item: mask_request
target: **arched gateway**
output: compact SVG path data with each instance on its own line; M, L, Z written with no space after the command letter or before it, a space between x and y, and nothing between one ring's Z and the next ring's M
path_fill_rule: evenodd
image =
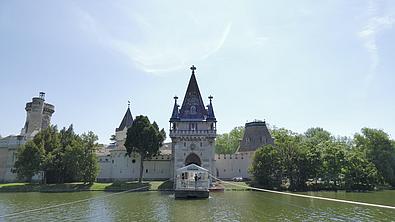
M201 161L198 155L194 153L190 153L187 157L185 161L185 166L187 166L191 164L195 164L199 166L201 166Z
M174 96L174 105L170 121L170 129L169 133L172 143L173 167L174 167L173 176L174 182L177 178L177 170L186 166L189 166L193 164L205 169L211 174L215 174L215 156L214 152L215 148L216 128L216 122L212 101L213 97L209 96L207 105L204 104L197 82L195 74L196 67L191 67L192 73L181 107L180 106L177 101L178 97Z

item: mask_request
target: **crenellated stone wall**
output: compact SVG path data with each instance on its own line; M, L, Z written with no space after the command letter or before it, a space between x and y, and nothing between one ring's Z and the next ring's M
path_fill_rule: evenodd
M110 155L99 156L98 159L100 170L99 174L97 178L98 181L119 181L136 180L139 178L140 168L140 158L137 154L130 157L126 155L126 151L122 150L112 150ZM158 155L148 160L144 160L143 179L152 179L163 180L168 179L172 177L172 170L171 155Z
M252 162L254 152L241 152L243 153L229 154L216 154L215 157L215 162L216 172L215 176L221 179L231 179L235 177L241 177L247 179L251 179L251 175L247 172Z

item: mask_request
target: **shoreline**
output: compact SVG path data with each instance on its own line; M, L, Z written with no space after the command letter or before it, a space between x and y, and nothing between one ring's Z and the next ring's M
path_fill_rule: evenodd
M135 181L130 182L124 182L102 183L84 184L81 182L70 183L56 184L47 184L25 183L8 183L0 184L0 193L28 192L54 193L77 192L122 192L126 191L131 190L130 192L144 192L151 191L170 192L174 191L173 187L173 183L170 181L143 181L141 184ZM249 191L250 189L246 188L242 188L230 185L225 187L225 191ZM236 182L244 185L248 185L243 182ZM139 189L134 191L132 189ZM145 188L141 189L138 188Z
M174 192L173 185L172 181L143 181L141 184L136 181L122 182L117 181L112 183L102 183L84 184L80 182L57 184L47 184L25 183L8 183L0 184L0 193L30 192L53 193L82 192L122 192L126 191L133 192L146 192L150 191L163 192ZM244 187L240 187L236 185L224 185L224 191L254 191L253 189ZM316 190L312 191L304 191L290 192L293 193L299 193L312 192L316 193L325 192L342 192L361 193L362 191L330 190ZM371 192L375 192L385 190L394 190L394 188L388 188L384 188L374 191L363 191L368 193ZM245 182L233 182L239 185L248 186ZM139 190L132 190L137 189Z

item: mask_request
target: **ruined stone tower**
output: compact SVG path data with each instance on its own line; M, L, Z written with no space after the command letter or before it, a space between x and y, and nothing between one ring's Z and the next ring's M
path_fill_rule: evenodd
M47 128L50 124L51 117L55 110L54 106L48 103L45 103L45 92L40 92L38 97L33 97L31 102L26 103L25 109L27 113L25 125L21 131L21 135L27 139L31 139L35 135L41 130Z

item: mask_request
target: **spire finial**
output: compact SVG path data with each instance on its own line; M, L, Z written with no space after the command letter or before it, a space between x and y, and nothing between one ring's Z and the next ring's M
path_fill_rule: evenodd
M194 74L196 69L196 68L193 64L192 67L190 69L192 70L192 74Z
M176 104L177 102L178 96L175 95L174 98Z
M207 98L209 98L211 104L213 97L212 95L211 95Z
M130 108L130 104L131 104L130 100L128 100L128 108Z

